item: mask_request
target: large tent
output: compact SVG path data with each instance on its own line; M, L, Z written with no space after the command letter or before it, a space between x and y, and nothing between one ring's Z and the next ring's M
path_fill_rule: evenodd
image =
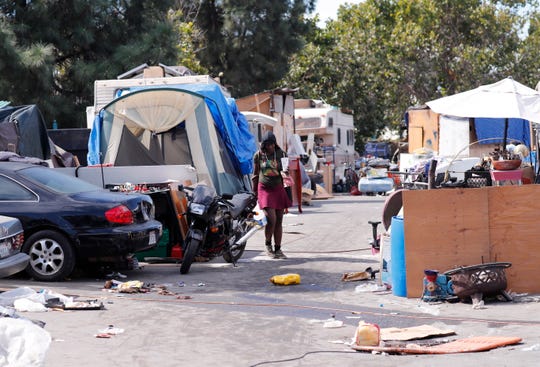
M203 181L215 187L218 193L233 193L250 188L246 175L252 172L252 158L257 148L244 117L238 111L234 102L225 98L217 85L205 84L184 84L176 86L137 88L130 89L103 108L95 119L89 140L88 165L104 164L118 166L169 165L191 165L196 169L198 182Z

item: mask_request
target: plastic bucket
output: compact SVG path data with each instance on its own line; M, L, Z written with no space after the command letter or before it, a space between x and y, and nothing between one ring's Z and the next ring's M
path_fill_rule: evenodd
M391 253L390 270L392 289L393 294L402 297L407 297L406 276L405 249L404 236L404 223L402 217L393 216L391 222Z

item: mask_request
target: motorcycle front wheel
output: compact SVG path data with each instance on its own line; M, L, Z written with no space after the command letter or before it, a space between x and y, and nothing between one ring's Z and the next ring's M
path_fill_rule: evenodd
M189 271L191 266L194 261L198 251L199 250L200 240L195 239L188 234L186 237L186 242L185 246L182 260L180 268L180 274L187 274Z
M226 262L231 263L236 263L242 256L246 247L247 241L241 245L237 247L232 251L223 253L223 258ZM244 219L239 225L238 229L234 234L233 238L229 239L229 243L234 245L236 241L242 238L247 232L249 229L249 227Z

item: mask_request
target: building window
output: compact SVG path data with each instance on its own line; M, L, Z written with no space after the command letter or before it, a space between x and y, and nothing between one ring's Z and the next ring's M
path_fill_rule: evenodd
M340 144L341 144L341 130L339 127L337 130L337 143Z
M328 125L329 127L333 127L333 117L329 117L328 120Z

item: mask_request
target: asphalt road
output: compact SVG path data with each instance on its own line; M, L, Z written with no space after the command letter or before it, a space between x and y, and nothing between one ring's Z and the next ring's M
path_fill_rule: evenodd
M138 280L149 284L165 286L170 295L160 294L156 288L147 293L121 293L104 290L105 279L78 278L58 283L42 283L20 278L4 279L1 283L4 290L27 286L37 290L44 289L83 300L98 299L106 308L102 310L54 311L18 313L23 317L43 321L52 338L45 360L45 366L217 366L403 366L535 366L540 357L540 298L536 295L518 295L515 302L488 302L484 309L472 309L471 304L457 303L428 304L420 300L394 296L391 292L357 292L356 289L376 285L373 281L341 282L342 273L363 271L368 266L379 269L379 259L370 251L371 226L367 221L380 219L385 196L336 196L332 199L312 201L312 206L303 206L303 214L294 207L285 218L283 249L289 259L277 260L265 257L263 235L260 231L249 241L247 251L236 267L219 259L193 265L189 274L180 276L178 263L144 264L142 269L126 272L122 282ZM476 336L515 336L523 339L521 344L485 352L435 355L396 355L355 352L349 346L359 320L378 324L381 328L394 327L401 328L425 324L455 331L456 335L444 339L451 340ZM268 280L272 275L295 273L301 274L301 285L275 286ZM123 333L107 338L96 338L97 333L109 325L123 329ZM344 324L339 328L325 328L323 322L333 317Z

